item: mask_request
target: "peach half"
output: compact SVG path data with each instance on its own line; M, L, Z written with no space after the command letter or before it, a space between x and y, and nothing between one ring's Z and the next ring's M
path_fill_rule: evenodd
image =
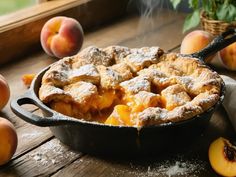
M221 175L230 177L232 176L236 176L236 147L231 144L227 139L220 137L211 143L208 154L209 156L209 160L212 167L217 173Z
M11 122L4 118L1 118L0 116L0 165L3 165L7 163L11 159L15 152L17 147L18 141L17 134L13 125Z
M191 54L199 51L204 48L209 44L210 44L213 39L214 38L212 34L206 31L200 30L196 30L187 34L182 41L180 49L180 53L183 54ZM213 59L215 55L211 56L206 59L206 62L210 62Z
M73 54L79 53L78 52L82 46L83 40L83 30L79 22L76 20L72 18L62 16L58 16L51 19L45 23L41 31L40 38L41 44L44 50L48 55L57 57L58 58L62 58L68 56L75 55Z

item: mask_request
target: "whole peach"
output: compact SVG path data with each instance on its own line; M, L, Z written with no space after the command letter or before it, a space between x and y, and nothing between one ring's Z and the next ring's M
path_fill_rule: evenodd
M16 150L18 142L17 134L13 125L11 122L4 118L1 118L0 116L0 165L6 164L12 157L14 154Z
M45 23L41 31L40 38L41 44L44 50L48 55L57 57L58 58L62 58L64 57L73 55L77 53L81 49L83 41L83 30L79 22L72 18L61 16L57 17L52 18Z
M222 61L224 67L226 67L228 69L232 70L236 70L236 42L232 44L223 49L219 52L220 56L220 60Z
M211 33L201 30L196 30L187 34L184 38L181 44L180 53L185 54L191 54L199 51L207 46L213 39L213 35ZM210 62L214 57L215 55L211 56L206 59L206 62Z
M4 77L0 74L0 110L4 109L3 108L7 103L9 99L10 95L10 89L7 82Z

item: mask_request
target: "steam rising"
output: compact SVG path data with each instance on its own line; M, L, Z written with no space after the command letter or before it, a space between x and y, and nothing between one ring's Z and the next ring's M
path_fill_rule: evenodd
M162 9L165 3L165 0L130 0L129 4L135 3L136 6L138 10L142 17L153 17L151 16L155 13L153 12L157 12L158 9Z
M136 8L135 9L140 15L139 26L138 24L137 33L138 33L145 34L143 35L140 36L136 39L135 44L137 46L130 46L133 47L150 46L147 35L144 35L148 32L146 31L150 31L154 30L155 27L158 22L159 21L156 21L158 14L162 9L168 7L168 4L166 0L130 0L129 3L128 8L132 7Z

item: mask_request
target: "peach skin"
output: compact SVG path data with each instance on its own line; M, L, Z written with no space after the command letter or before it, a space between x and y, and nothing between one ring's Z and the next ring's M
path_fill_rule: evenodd
M230 45L223 49L219 52L220 56L220 59L224 67L226 67L228 69L232 70L236 70L236 43L234 43Z
M191 54L199 51L208 45L213 39L213 35L208 32L200 30L195 30L186 35L183 40L181 44L180 53L185 54ZM210 62L214 57L215 55L211 56L206 59L206 62Z
M55 17L46 22L43 27L41 31L40 38L41 44L44 50L48 55L57 57L58 58L62 58L68 56L75 55L79 51L82 46L83 40L83 30L79 22L74 19L62 16L58 16L60 17Z

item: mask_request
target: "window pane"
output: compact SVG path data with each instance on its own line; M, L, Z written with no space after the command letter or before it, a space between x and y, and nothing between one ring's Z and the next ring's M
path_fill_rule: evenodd
M20 9L30 6L37 3L37 0L0 0L0 15L6 14Z

